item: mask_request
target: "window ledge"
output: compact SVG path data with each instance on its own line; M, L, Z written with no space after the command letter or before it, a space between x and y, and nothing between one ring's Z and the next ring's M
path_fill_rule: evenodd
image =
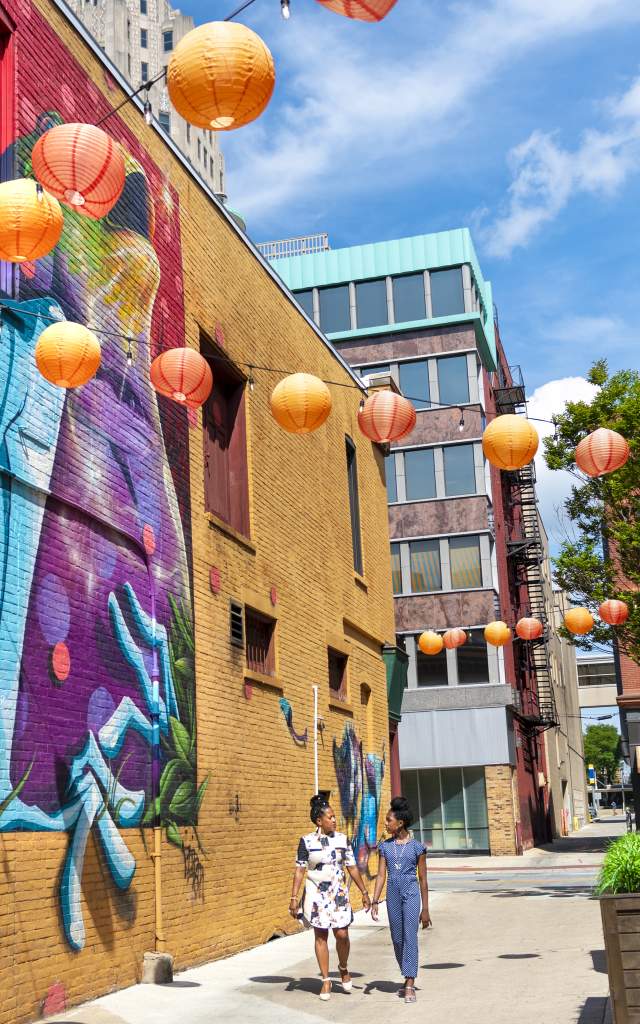
M407 592L394 594L394 598L401 598L423 596L440 596L452 594L474 593L489 592L498 593L495 587L481 587L477 588L466 588L446 590L438 590L423 592Z
M366 592L368 592L368 584L365 578L354 570L354 580L357 586L358 586Z
M247 537L237 531L223 520L211 512L206 512L205 515L211 528L215 529L236 542L251 554L256 554L257 550L256 545Z
M278 693L282 695L284 691L280 678L277 676L268 675L254 671L249 669L245 669L244 674L244 680L254 686L259 686Z
M389 507L402 506L428 503L442 501L451 501L460 499L475 498L487 498L486 492L471 492L458 495L446 495L429 498L422 498L399 500L392 502L388 502Z
M354 712L353 706L350 702L341 700L339 698L330 696L328 703L330 709L336 711L341 712L350 716L353 716Z

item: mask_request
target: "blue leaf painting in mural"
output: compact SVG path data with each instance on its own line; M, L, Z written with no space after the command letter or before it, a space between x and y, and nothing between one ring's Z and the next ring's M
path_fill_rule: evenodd
M347 826L347 833L352 843L360 871L368 871L369 854L377 847L377 834L382 784L385 770L385 758L372 753L364 755L362 742L358 738L352 725L346 724L340 744L333 739L333 756L342 814Z
M300 744L306 744L308 737L308 728L301 734L296 733L293 724L293 710L291 704L286 698L282 697L279 702L279 704L284 716L291 735L296 742Z

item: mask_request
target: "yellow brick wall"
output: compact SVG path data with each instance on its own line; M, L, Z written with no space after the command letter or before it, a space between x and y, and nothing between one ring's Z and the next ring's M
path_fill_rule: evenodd
M256 389L247 399L251 510L251 543L239 542L204 512L202 426L189 431L192 515L199 779L210 777L197 831L184 828L185 853L163 841L162 864L164 928L167 950L175 955L177 968L237 951L297 927L287 913L293 862L299 836L310 830L308 803L313 790L312 685L317 684L324 727L319 735L319 787L331 790L340 815L332 745L351 723L367 754L387 755L381 813L389 797L388 729L385 672L379 647L394 638L386 499L382 455L360 434L357 426L358 390L332 386L333 410L327 424L312 436L288 436L272 421L268 397L279 376L255 369ZM88 940L80 953L71 952L62 935L58 890L69 837L63 833L3 833L0 842L0 1024L30 1021L62 1000L70 1005L138 981L143 952L154 948L154 894L151 832L128 828L122 834L137 863L135 878L125 893L115 888L93 835L89 839L82 880L82 907ZM141 139L180 197L187 343L198 347L200 328L212 336L217 323L223 327L227 354L234 361L310 372L345 385L352 380L210 200L133 107L125 107L121 118ZM229 598L267 606L272 586L277 589L277 687L254 684L251 700L245 696L243 655L229 645ZM108 89L101 66L52 2L37 0L38 8L111 105L120 102L121 93ZM362 580L353 571L344 435L351 435L357 447L364 567ZM349 652L347 703L330 706L326 646L337 638ZM306 747L294 743L278 703L282 695L291 703L296 731L310 730ZM26 59L29 2L21 0L22 60ZM211 566L220 569L221 591L213 595L208 580ZM362 687L370 688L372 708L368 716L361 700Z
M514 808L517 802L514 798L514 788L517 784L514 771L509 764L485 767L485 774L489 828L490 851L491 855L513 855L517 854L516 843L516 821Z

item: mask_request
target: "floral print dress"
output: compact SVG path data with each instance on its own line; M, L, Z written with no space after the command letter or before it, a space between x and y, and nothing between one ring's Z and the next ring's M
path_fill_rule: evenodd
M353 850L345 835L338 832L327 835L318 830L300 838L296 860L296 865L307 870L302 906L302 920L307 927L330 929L349 927L353 920L344 868L357 866Z

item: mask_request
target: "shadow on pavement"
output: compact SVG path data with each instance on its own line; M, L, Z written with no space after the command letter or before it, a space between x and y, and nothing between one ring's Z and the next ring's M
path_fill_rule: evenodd
M365 995L370 995L373 991L377 991L388 994L398 994L402 991L404 986L400 983L382 980L370 981L364 988L363 993ZM416 992L420 992L420 987L417 985L415 986Z
M175 980L172 982L164 983L159 987L168 988L190 988L201 987L201 983L183 980Z
M488 890L471 890L476 892L489 891L493 898L520 898L524 896L536 897L571 898L579 897L588 898L591 896L592 886L549 886L541 885L533 889L521 889L494 891Z
M519 960L535 958L540 958L540 954L518 953L520 954L503 954L498 956L499 959L514 960Z
M607 974L607 967L606 954L605 950L592 950L591 953L593 968L596 972Z
M613 839L617 838L622 833L623 829L615 827L617 823L614 819L610 835L592 836L582 836L578 835L558 838L554 842L542 845L540 849L550 853L574 854L583 853L597 853L604 852ZM621 825L625 825L623 819L618 819Z
M583 1005L579 1016L577 1020L577 1024L603 1024L606 1018L608 1003L608 997L589 997Z
M465 966L465 964L456 962L447 962L445 963L440 963L428 964L422 965L422 969L427 970L442 970L460 968Z

